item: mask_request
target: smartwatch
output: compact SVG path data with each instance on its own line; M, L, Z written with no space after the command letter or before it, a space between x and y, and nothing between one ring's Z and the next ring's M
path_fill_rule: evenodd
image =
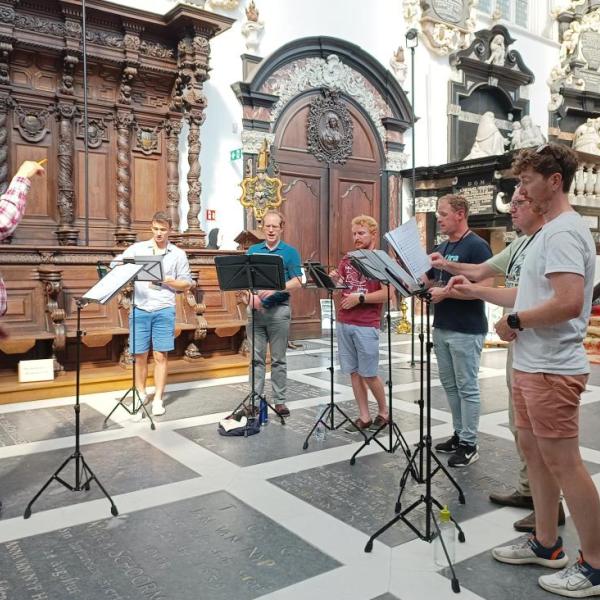
M518 313L514 312L516 313L512 313L507 316L507 322L508 326L512 329L516 329L520 331L523 331Z
M359 302L360 304L364 304L365 302L365 294L361 293L360 295L359 293Z

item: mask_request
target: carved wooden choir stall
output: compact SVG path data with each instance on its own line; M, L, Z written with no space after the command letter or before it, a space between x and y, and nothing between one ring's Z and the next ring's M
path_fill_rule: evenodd
M186 249L198 288L178 298L175 359L189 379L209 364L213 374L228 363L240 367L244 360L239 354L245 320L234 295L219 291L213 261L218 251L205 249L205 235L199 224L201 187L199 153L206 103L202 85L209 77L210 39L231 27L232 19L182 4L163 16L123 7L100 0L88 0L86 26L89 112L88 131L88 194L86 203L83 116L82 6L80 0L0 0L0 191L4 192L16 167L25 159L48 159L46 176L33 182L25 217L13 236L0 245L0 269L8 289L8 312L2 320L11 337L0 341L0 402L29 398L5 383L13 380L19 359L53 357L57 374L74 367L75 300L97 281L96 262L107 262L131 242L149 237L151 216L158 210L167 210L179 232L179 138L187 132L188 154L187 176L189 209L186 233L175 235L174 241ZM96 371L128 363L128 324L129 297L126 292L106 305L88 305L82 313L84 367L94 365ZM122 368L122 378L131 376Z

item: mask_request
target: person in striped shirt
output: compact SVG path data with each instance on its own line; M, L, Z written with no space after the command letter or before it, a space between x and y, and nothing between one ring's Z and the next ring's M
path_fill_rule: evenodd
M13 178L7 190L0 198L0 241L12 235L24 215L27 197L30 187L32 178L37 175L43 175L45 172L44 168L37 162L33 161L24 161ZM7 309L7 294L4 282L0 276L0 317L6 313ZM0 340L9 336L0 323Z

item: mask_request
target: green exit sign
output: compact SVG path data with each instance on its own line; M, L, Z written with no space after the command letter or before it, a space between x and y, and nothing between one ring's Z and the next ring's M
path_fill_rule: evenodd
M230 160L233 161L238 160L242 158L242 148L237 148L239 149L232 150L230 153Z

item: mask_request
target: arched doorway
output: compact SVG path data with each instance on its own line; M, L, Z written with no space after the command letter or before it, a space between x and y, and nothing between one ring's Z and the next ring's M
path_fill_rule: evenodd
M344 253L352 249L351 219L360 214L372 215L379 223L381 219L381 181L385 158L374 129L359 108L342 96L337 100L342 110L346 111L352 125L350 154L341 164L318 159L309 147L307 132L311 121L310 108L322 94L316 90L290 103L277 123L272 149L279 171L286 200L281 208L286 220L285 240L299 249L303 261L312 258L330 266L336 266ZM295 334L314 335L320 328L320 298L325 296L312 290L303 290L294 293L293 319Z
M243 107L243 151L246 164L253 161L264 139L269 142L286 198L281 210L286 216L285 240L299 249L303 260L313 258L329 265L336 265L343 254L352 248L350 222L354 216L363 213L371 215L380 222L382 232L396 224L400 183L398 172L407 165L402 135L412 121L412 111L405 94L392 74L360 47L335 38L315 37L290 42L261 62L247 79L232 86ZM318 334L320 330L320 296L315 290L294 292L292 332L298 337ZM326 109L318 116L319 98L325 98L322 104Z

